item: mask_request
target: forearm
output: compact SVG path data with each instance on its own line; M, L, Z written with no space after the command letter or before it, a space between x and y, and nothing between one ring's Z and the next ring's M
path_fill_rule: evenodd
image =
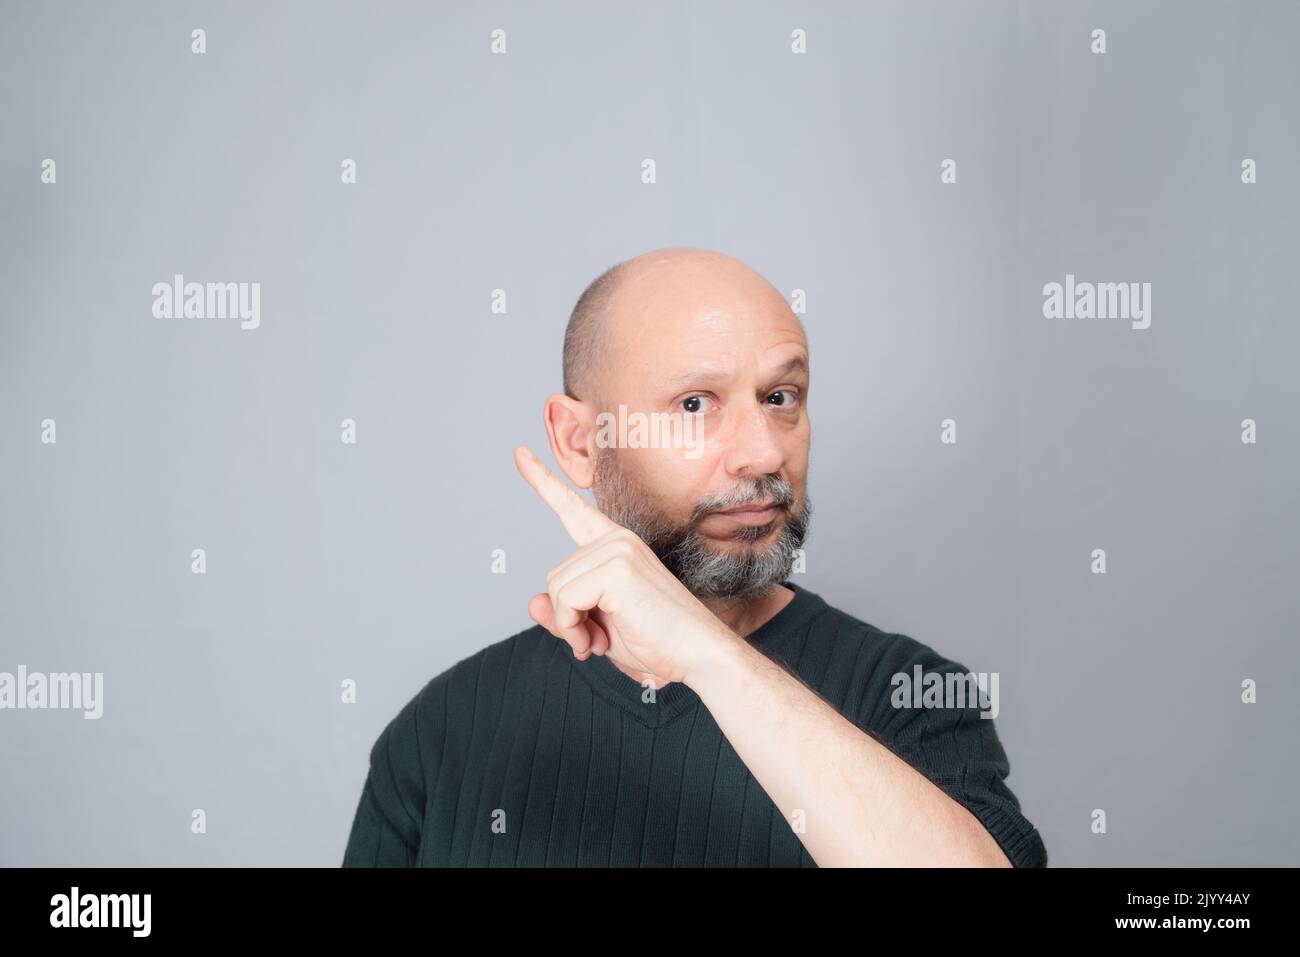
M819 866L1008 866L1010 862L977 818L891 750L852 723L792 674L730 631L718 635L687 678L742 761L764 789Z

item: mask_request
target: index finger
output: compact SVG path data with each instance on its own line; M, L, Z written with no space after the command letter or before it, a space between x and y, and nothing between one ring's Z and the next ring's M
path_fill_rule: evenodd
M585 546L619 526L589 503L575 490L558 476L524 444L515 448L515 463L522 476L560 519L566 530L577 545Z

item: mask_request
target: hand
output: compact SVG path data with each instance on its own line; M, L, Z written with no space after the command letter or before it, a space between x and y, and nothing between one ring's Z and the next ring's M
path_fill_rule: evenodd
M530 617L557 637L569 643L576 659L584 660L591 654L607 654L618 665L647 677L687 683L692 670L722 641L737 637L668 570L641 538L601 513L524 446L515 449L515 464L524 478L558 517L579 549L547 573L548 590L529 601Z

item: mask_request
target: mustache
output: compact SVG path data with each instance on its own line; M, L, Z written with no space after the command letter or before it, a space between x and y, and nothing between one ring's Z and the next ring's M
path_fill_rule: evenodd
M707 496L696 504L692 516L692 524L697 523L714 512L734 509L752 505L757 506L770 502L787 511L793 504L795 497L794 488L776 474L753 479L727 491Z

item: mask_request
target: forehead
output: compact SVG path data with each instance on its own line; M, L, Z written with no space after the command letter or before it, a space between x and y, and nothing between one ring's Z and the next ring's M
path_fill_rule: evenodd
M737 270L709 271L696 269L635 276L625 284L612 311L610 337L612 387L623 391L670 388L672 381L703 372L722 378L742 379L769 375L795 357L809 358L804 329L780 294L760 277Z

